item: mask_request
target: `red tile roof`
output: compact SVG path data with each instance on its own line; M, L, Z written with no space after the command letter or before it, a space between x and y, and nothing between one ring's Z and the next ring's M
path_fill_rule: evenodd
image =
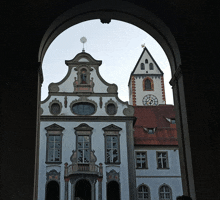
M166 118L170 119L175 118L174 106L172 105L161 105L157 106L134 106L135 111L134 115L137 119L137 120L134 126L134 141L135 145L178 145L177 138L177 133L176 126L175 124L171 124ZM154 134L148 134L148 133L145 128L156 128L156 130Z

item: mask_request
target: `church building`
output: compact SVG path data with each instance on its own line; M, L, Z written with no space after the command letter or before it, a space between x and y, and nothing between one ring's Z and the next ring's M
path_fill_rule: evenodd
M49 95L41 104L39 159L38 200L129 200L159 200L175 200L176 196L182 195L182 189L175 118L174 105L166 105L163 77L163 73L145 47L131 75L129 82L129 99L130 103L121 101L118 97L117 86L106 82L100 75L99 70L102 62L94 59L90 54L84 52L77 54L72 60L64 61L68 67L67 75L59 82L49 84Z

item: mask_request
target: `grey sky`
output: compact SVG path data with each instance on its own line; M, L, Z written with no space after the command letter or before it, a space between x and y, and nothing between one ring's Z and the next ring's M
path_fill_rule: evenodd
M66 30L55 39L50 46L47 51L43 61L43 69L44 81L42 87L42 91L41 100L44 100L48 95L48 85L52 82L56 83L63 79L67 73L68 68L65 64L65 60L70 60L74 58L76 54L82 52L82 48L83 46L79 39L83 36L87 38L87 42L85 44L85 52L89 53L95 60L102 60L102 64L99 69L102 76L107 82L117 84L118 88L119 98L124 101L128 101L128 82L130 74L138 60L143 50L144 49L140 46L145 43L145 45L153 57L164 73L165 88L166 100L167 104L173 104L173 98L171 86L169 84L171 77L171 73L168 60L164 52L158 43L147 33L135 26L124 22L113 20L108 24L103 24L98 20L91 20L76 25Z

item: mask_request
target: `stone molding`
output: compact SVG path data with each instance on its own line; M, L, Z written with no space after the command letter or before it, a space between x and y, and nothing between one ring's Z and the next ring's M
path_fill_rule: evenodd
M48 131L61 131L62 132L65 128L58 125L58 124L55 123L51 125L44 128Z
M153 80L149 77L148 76L144 78L142 82L143 87L143 91L154 91L154 84ZM145 86L145 81L148 79L151 83L151 89L146 89Z
M109 172L106 172L107 182L107 183L111 181L115 181L119 183L120 181L120 174L113 169Z
M123 116L56 116L44 115L46 116L41 116L40 119L42 121L58 121L56 122L65 121L70 121L74 122L75 121L80 122L95 121L93 122L107 121L111 122L126 121L130 120L135 121L136 119L137 118L131 115ZM128 108L124 108L125 112L129 112L125 109L129 109ZM132 105L131 107L133 108ZM131 113L130 111L129 113Z
M55 116L60 114L62 110L62 103L58 100L56 98L50 102L48 108L49 106L49 110L51 114ZM59 104L60 108L60 112L58 114L54 114L51 112L51 108L54 103L55 103Z
M131 77L132 83L132 102L133 106L136 106L136 90L135 77L133 76Z
M116 102L112 100L112 97L110 100L105 103L105 110L107 114L112 116L117 114L118 108L118 107ZM115 108L115 113L113 114L109 114L107 111L107 106L110 104L114 104Z
M105 130L103 131L120 131L123 129L113 124L112 124L107 126L101 129Z
M49 92L59 92L59 88L57 83L50 83L48 87Z
M92 115L93 115L97 112L97 107L98 107L96 102L87 98L86 96L81 96L78 100L74 100L70 103L70 107L69 105L71 111L74 115L79 116L81 115L78 115L74 113L73 113L72 108L73 105L77 103L83 102L87 102L93 104L95 107L95 111ZM91 115L87 115L87 116L91 116Z
M77 131L91 131L94 129L85 123L83 123L81 124L77 127L73 128Z
M161 86L162 94L162 98L166 105L165 93L164 80L163 76L161 76Z
M54 169L46 173L46 178L47 182L55 180L56 181L59 183L60 181L60 171L59 173Z
M128 108L126 108L123 110L123 114L127 116L133 116L134 114L134 110L133 106L129 105L128 104Z
M117 85L115 84L110 84L108 88L107 87L107 92L110 93L117 93L118 89Z

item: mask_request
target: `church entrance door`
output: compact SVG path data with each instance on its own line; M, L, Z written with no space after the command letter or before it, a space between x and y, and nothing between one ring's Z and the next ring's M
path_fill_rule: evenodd
M82 179L84 180L81 180L76 183L75 190L75 199L84 200L91 200L91 185L88 180Z
M107 200L120 200L120 194L119 185L116 181L112 181L108 183L107 188Z
M46 200L59 200L59 184L55 181L51 181L47 184L46 193Z

